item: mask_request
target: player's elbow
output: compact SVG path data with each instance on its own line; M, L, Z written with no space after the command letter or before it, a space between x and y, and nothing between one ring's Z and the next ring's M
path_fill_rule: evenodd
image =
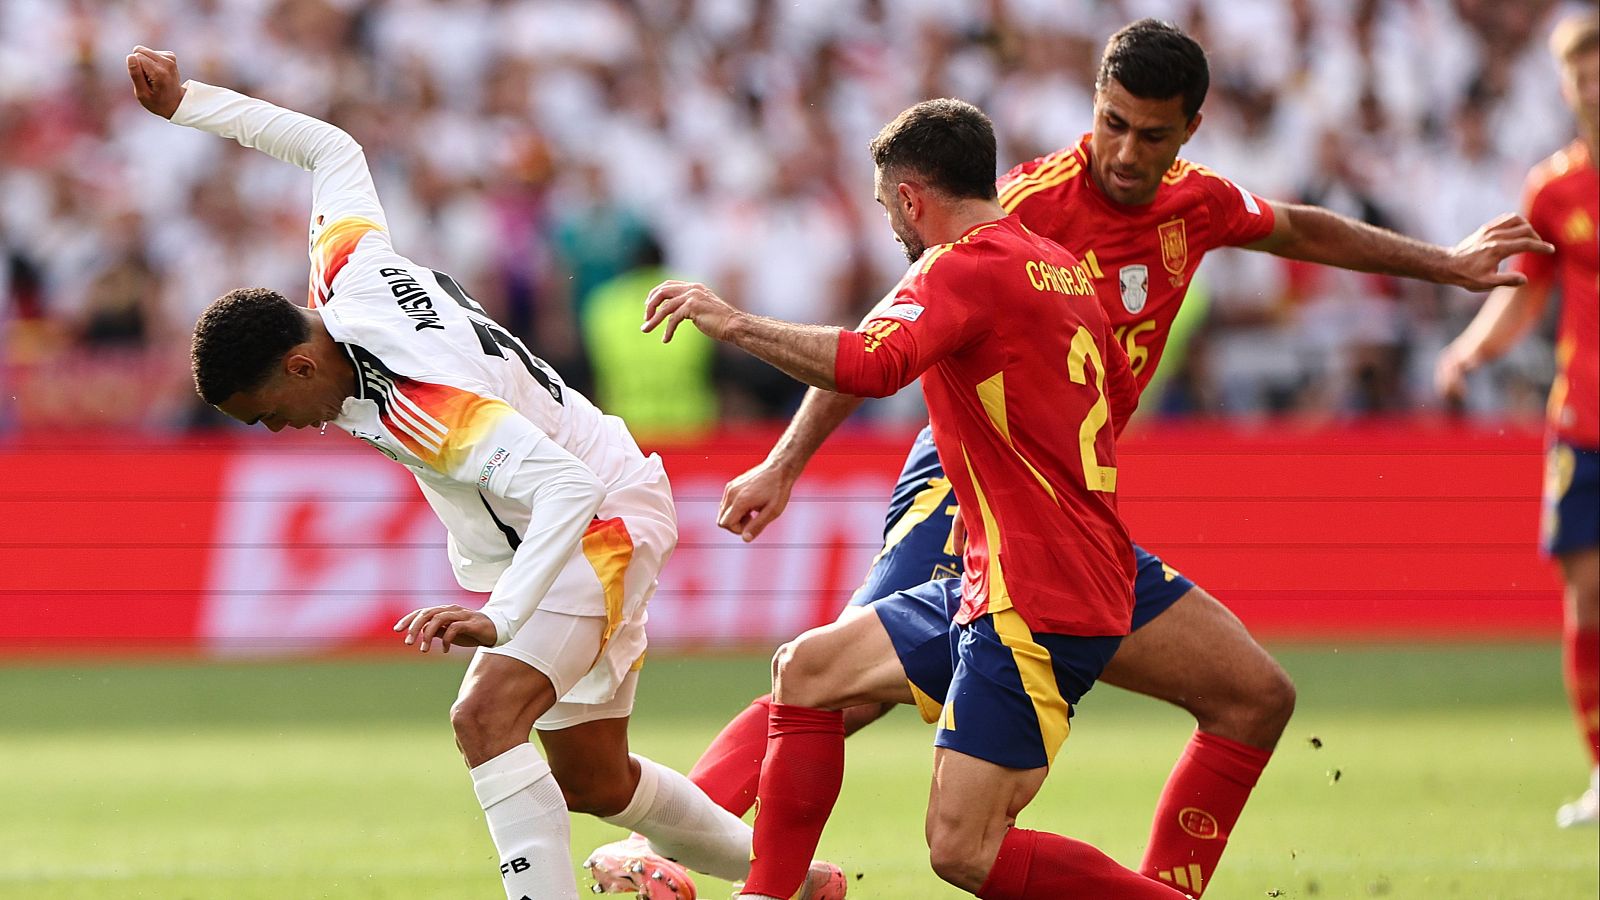
M312 152L312 159L319 165L344 160L354 159L364 161L364 149L350 134L335 126L326 125Z
M591 517L607 496L607 491L602 481L589 469L580 465L570 466L553 487L563 499L577 507L585 508Z

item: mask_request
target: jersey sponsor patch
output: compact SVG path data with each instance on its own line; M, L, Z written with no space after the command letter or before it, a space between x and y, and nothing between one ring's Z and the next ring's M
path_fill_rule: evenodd
M925 312L925 306L909 303L893 304L886 310L880 313L876 318L894 318L903 320L907 322L915 322Z
M481 468L477 481L477 486L481 489L487 489L495 470L509 459L509 451L500 446L490 457Z

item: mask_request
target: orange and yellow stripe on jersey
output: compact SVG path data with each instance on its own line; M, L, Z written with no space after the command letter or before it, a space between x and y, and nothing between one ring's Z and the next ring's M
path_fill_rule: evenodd
M380 388L378 392L387 395L379 417L385 426L410 452L436 471L447 472L457 467L465 456L493 427L503 416L514 413L513 409L503 401L447 385L401 378L385 390Z
M363 238L370 232L384 230L380 224L368 218L357 216L349 216L334 221L313 236L310 252L311 266L308 306L315 308L328 301L331 295L333 282Z
M623 518L595 519L585 532L581 543L583 554L593 568L601 586L605 602L607 623L602 636L602 650L623 620L626 571L632 560L634 545Z

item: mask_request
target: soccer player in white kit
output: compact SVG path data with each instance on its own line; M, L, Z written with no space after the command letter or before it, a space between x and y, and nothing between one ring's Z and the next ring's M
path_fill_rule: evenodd
M693 881L673 862L731 881L746 877L751 830L681 775L628 751L626 729L645 646L646 603L678 537L673 502L661 460L641 452L619 418L605 415L500 327L451 279L395 253L361 147L336 126L226 89L179 79L175 55L138 46L127 60L137 99L147 109L174 122L232 139L313 172L310 306L299 307L277 292L260 288L234 290L210 304L195 328L191 360L200 396L233 418L273 430L336 425L408 468L449 533L448 553L462 586L490 594L480 611L449 604L416 610L395 624L407 645L482 646L467 672L450 719L499 855L506 895L513 900L576 900L577 885L570 859L568 810L587 812L648 837L654 854L646 871L603 873L602 889L651 897L694 897ZM538 730L548 762L529 739Z

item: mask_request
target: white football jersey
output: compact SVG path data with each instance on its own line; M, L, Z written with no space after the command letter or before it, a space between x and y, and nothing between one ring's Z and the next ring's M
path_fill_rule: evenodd
M620 418L604 414L491 319L450 276L422 267L395 252L361 149L346 133L326 123L222 88L191 81L173 121L222 135L313 171L310 304L349 357L358 374L358 394L346 400L334 424L410 469L449 533L449 553L459 581L467 589L493 592L483 610L494 620L503 644L538 607L581 615L607 615L604 601L591 595L546 595L593 519L644 515L675 524L671 495L660 459L642 454Z

